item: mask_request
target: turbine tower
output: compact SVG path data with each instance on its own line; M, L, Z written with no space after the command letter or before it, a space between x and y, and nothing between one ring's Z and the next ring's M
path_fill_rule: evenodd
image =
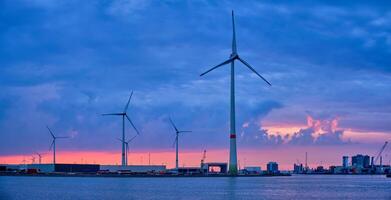
M131 120L127 113L127 111L131 98L133 94L133 90L130 95L127 103L125 107L123 112L119 113L115 113L101 114L104 116L109 115L122 116L122 140L121 138L122 144L122 152L121 156L122 160L122 166L126 166L127 164L127 162L125 154L126 150L125 137L125 118L129 121L131 125L139 136L139 132Z
M174 142L176 150L176 162L175 164L176 168L177 173L178 171L178 165L179 167L178 158L178 143L179 133L190 132L192 131L179 131L173 122L171 118L169 118L170 121L172 125L175 130L176 134L176 137Z
M244 64L247 67L254 73L262 79L270 86L272 85L263 77L248 63L239 56L237 51L236 40L235 28L234 17L234 13L232 10L232 23L233 31L232 48L232 52L229 59L217 65L205 72L200 75L201 76L206 74L215 69L227 64L231 64L231 72L230 77L231 75L230 96L230 146L229 169L229 173L232 175L237 175L237 160L236 139L235 115L235 78L234 74L235 67L234 63L236 59L237 60Z
M48 126L47 127L47 128L49 131L53 139L53 140L49 149L50 150L51 150L53 146L53 163L55 166L56 162L56 140L59 139L63 139L68 138L70 137L65 137L55 136Z
M127 141L122 141L121 139L117 138L117 139L125 144L125 161L127 165L128 163L128 159L129 147L129 143L137 137L137 135L136 135Z

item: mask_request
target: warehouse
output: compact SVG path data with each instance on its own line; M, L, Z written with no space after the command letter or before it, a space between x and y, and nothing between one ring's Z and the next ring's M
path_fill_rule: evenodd
M27 170L30 170L35 169L37 172L42 173L51 173L55 171L54 169L55 169L53 164L28 164L27 166Z
M99 171L99 165L95 164L55 164L55 172L67 172L84 173L95 173Z
M99 165L95 164L30 164L26 166L28 170L35 170L40 173L51 173L55 172L66 173L95 173L99 171Z
M166 166L164 165L130 165L126 166L118 165L101 165L100 167L100 171L117 172L125 172L142 173L146 173L151 172L155 173L164 172L166 171Z

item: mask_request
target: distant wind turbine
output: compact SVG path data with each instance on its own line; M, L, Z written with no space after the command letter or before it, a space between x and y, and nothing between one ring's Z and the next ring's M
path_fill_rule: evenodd
M119 113L115 113L101 114L104 116L109 115L122 116L122 152L121 156L122 160L122 166L126 166L127 165L127 161L125 157L126 148L125 146L125 142L123 141L127 141L125 139L125 116L127 119L138 135L139 135L139 132L133 123L130 118L127 114L127 110L132 96L133 94L133 90L130 95L127 103L125 107L123 112Z
M35 164L35 157L33 155L31 158L32 164Z
M41 164L42 158L42 154L41 154L37 152L35 153L37 154L39 159L38 158L39 164Z
M126 149L125 154L125 161L127 165L128 163L128 159L129 147L129 143L137 137L139 135L135 135L135 136L128 140L129 141L124 141L118 138L117 139L123 143L125 144L125 151Z
M177 172L178 170L178 165L179 167L178 162L178 143L179 133L190 132L192 131L179 131L173 122L171 118L169 118L170 121L174 129L175 129L176 135L174 143L176 148L176 162L175 164Z
M238 170L237 165L236 137L235 116L235 83L234 68L235 70L234 63L236 59L241 62L253 72L262 79L270 86L272 85L263 77L248 63L239 56L237 52L236 38L235 29L234 17L234 13L232 10L232 23L233 31L232 48L232 52L228 60L221 63L201 74L200 76L204 75L215 69L227 64L231 64L231 75L230 98L230 148L229 171L230 175L237 175Z
M47 127L47 128L49 131L53 139L53 140L49 149L50 150L51 150L53 146L53 164L56 164L56 140L59 139L63 139L68 138L70 137L65 137L55 136L53 132L52 132L48 126Z

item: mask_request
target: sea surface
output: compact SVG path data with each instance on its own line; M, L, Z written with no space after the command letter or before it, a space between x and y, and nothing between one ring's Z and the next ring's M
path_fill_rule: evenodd
M0 177L0 199L41 200L49 199L60 200L65 199L69 200L86 199L177 199L247 199L353 199L360 199L391 200L391 179L384 176L376 175L295 175L290 177L226 177L170 178L112 178L90 177Z

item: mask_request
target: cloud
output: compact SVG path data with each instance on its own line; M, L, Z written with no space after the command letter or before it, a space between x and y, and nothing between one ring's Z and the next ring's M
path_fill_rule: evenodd
M289 144L300 145L310 145L314 144L325 145L330 145L347 144L351 141L344 141L342 138L344 130L338 128L338 124L339 120L338 117L331 119L315 119L308 115L307 118L307 128L300 129L298 132L293 133L293 134L288 142Z
M267 130L261 128L259 124L255 121L250 121L252 122L248 122L244 123L241 129L239 140L239 143L246 146L247 147L258 147L271 146L280 145L284 143L284 137L278 134L276 135L269 134Z
M325 119L322 120L316 119L308 115L307 118L307 128L301 128L298 132L290 133L280 133L282 132L273 133L266 129L262 128L262 125L260 121L252 120L243 124L241 128L240 138L239 142L243 145L254 147L258 147L282 145L339 145L348 144L352 142L349 140L346 141L341 138L343 138L344 130L338 127L339 118Z

